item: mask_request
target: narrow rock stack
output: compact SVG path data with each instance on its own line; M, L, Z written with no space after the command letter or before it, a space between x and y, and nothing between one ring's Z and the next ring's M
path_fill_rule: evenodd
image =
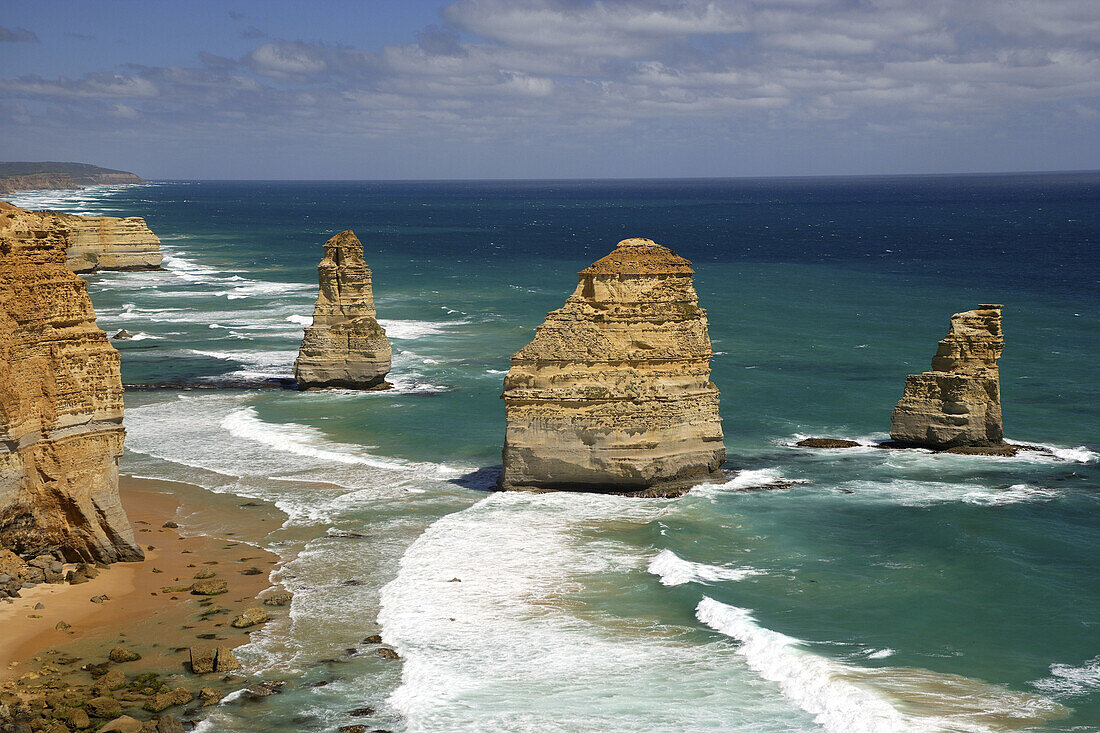
M334 236L324 245L325 255L318 267L320 292L316 303L312 325L306 328L294 369L295 377L300 388L342 388L367 389L385 386L384 379L391 367L391 347L384 330L377 322L372 290L371 272L364 262L362 244L349 229Z
M57 214L69 229L69 238L66 265L75 272L90 272L98 270L159 270L164 256L160 253L160 241L141 217L87 217L65 214Z
M1001 305L980 305L977 309L952 315L949 334L940 343L930 371L907 377L904 395L895 408L891 420L891 439L900 446L929 448L936 450L997 447L1004 444L997 361L1004 347L1002 327Z
M118 496L118 460L123 448L123 405L119 355L98 327L84 281L65 267L68 228L63 218L48 212L29 212L0 201L0 545L24 557L53 552L71 561L139 560L144 556L134 537Z
M717 475L726 455L719 413L719 392L710 379L711 348L705 311L698 306L690 262L648 239L626 239L611 253L581 272L578 287L562 308L548 314L532 342L514 355L503 387L507 422L501 488L517 490L560 489L647 495L678 495L698 481Z

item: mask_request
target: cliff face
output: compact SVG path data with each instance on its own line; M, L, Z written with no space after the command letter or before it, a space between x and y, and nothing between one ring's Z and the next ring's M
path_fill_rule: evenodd
M83 163L49 162L0 162L0 195L22 190L49 189L75 189L90 185L105 184L127 184L144 183L143 179L132 173Z
M633 493L678 493L697 481L716 474L725 457L717 388L710 380L711 348L705 311L698 306L690 262L646 238L620 241L615 251L581 272L577 288L562 308L548 314L532 342L514 355L503 387L507 422L501 485L506 489L546 488Z
M34 174L20 175L0 176L0 196L23 190L54 189L76 189L81 187L66 173L35 173Z
M118 460L123 448L123 408L119 356L97 325L85 283L65 267L67 228L63 218L47 212L28 212L0 201L0 545L27 557L57 549L69 560L135 560L143 558L118 497Z
M978 309L952 315L949 335L940 342L930 371L907 377L904 395L895 408L891 420L891 439L899 445L937 449L996 446L1004 442L997 361L1004 347L1002 328L1001 305L980 305Z
M96 270L144 270L159 269L163 259L160 249L160 240L149 228L142 217L90 217L62 214L60 216L69 230L66 265L75 272L88 272Z
M318 267L319 295L316 302L312 325L306 328L294 370L296 380L301 388L341 387L346 388L372 388L384 385L384 378L391 368L391 347L384 330L377 322L372 290L371 272L364 262L362 245L353 232L349 230L335 235L324 246L325 254Z

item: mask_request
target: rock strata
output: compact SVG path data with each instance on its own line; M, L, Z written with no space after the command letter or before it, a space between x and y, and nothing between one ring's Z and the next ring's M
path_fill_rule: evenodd
M98 327L84 281L65 268L66 226L60 216L46 212L29 212L0 201L0 545L26 558L52 551L69 561L97 561L140 560L142 556L118 496L118 460L123 448L123 410L119 355Z
M998 447L1004 445L997 361L1004 347L1002 327L1001 305L980 305L977 309L952 315L949 334L941 341L929 371L907 377L905 390L891 417L891 439L897 446L930 448L934 450Z
M294 369L295 378L300 388L340 388L369 389L385 386L385 377L391 366L391 347L384 330L377 322L372 289L371 271L364 262L362 244L351 230L346 230L332 237L324 246L325 254L318 267L319 291L311 326L307 326Z
M79 273L100 270L153 270L160 269L163 259L160 249L160 241L141 217L87 217L65 214L57 214L69 229L66 265L75 272Z
M561 308L550 313L531 342L512 357L503 392L507 420L501 487L514 490L563 489L646 495L675 495L699 481L718 475L726 454L719 414L719 392L710 379L711 348L705 311L699 306L690 262L648 239L626 239L613 252L580 272L578 287Z

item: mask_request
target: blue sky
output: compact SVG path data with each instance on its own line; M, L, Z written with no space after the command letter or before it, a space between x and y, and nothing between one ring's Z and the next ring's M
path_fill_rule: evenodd
M1093 0L534 0L259 2L0 0L0 160L79 160L131 170L150 178L334 178L339 179L742 176L1100 169L1100 2Z

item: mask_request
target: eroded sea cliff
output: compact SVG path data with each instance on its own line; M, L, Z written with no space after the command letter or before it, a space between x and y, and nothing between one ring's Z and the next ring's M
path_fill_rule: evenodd
M143 557L118 497L118 460L123 448L123 405L119 355L98 327L84 281L65 266L69 230L64 217L48 212L29 212L0 201L0 442L0 545L25 556L55 551L68 560L132 561Z

